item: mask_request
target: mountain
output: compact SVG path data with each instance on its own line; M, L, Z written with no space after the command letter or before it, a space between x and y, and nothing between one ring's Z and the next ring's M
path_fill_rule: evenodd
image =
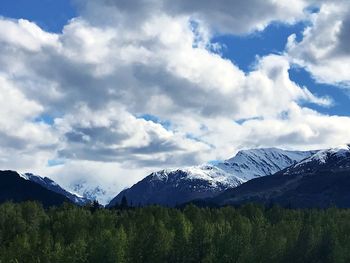
M234 189L230 189L213 198L198 201L196 204L221 206L226 205L239 205L249 202L254 202L267 205L278 204L284 206L296 208L322 208L334 206L345 208L350 208L350 146L347 145L339 147L320 151L298 163L291 166L273 175L254 179L245 183Z
M313 174L318 173L324 170L328 171L332 170L333 171L349 170L350 166L350 145L343 145L338 147L330 149L324 150L319 151L310 157L296 164L289 167L285 170L280 173L286 175Z
M162 205L173 206L187 202L191 200L213 197L228 189L236 187L253 178L270 175L302 160L316 153L311 151L287 151L275 148L267 148L265 149L259 149L243 150L238 152L236 156L216 165L205 165L197 166L181 169L170 169L158 171L151 174L128 189L124 190L120 193L109 203L108 207L112 207L120 203L124 195L129 202L135 205L160 204Z
M64 189L59 185L55 182L49 178L45 177L43 177L29 173L24 173L26 174L19 174L21 177L32 182L36 183L49 190L62 195L66 196L69 200L78 205L84 205L92 201L89 200L93 200L95 199L90 199L76 195Z
M65 195L52 191L35 182L25 178L25 176L13 171L0 171L0 202L11 201L17 202L28 201L38 201L42 203L44 207L61 205L64 202L72 202Z
M127 200L134 205L159 204L161 205L174 206L193 199L211 197L231 187L239 186L242 182L242 181L213 166L207 165L206 166L192 167L184 169L162 170L151 174L130 188L123 191L119 194L109 203L108 207L112 207L120 203L123 196L126 196Z
M113 193L112 195L109 191L108 192L109 188L102 187L102 186L89 183L87 181L81 180L82 181L75 182L69 185L69 189L72 189L73 192L78 193L84 198L88 200L97 200L100 204L104 205L109 203L108 202L113 198Z
M254 178L273 174L302 160L316 153L318 151L289 151L276 148L261 148L257 149L244 150L240 151L234 157L227 160L221 163L217 164L217 167L223 170L229 174L233 175L245 182Z

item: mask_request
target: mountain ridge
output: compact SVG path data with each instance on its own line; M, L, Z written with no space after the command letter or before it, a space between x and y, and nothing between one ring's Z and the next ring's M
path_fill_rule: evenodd
M53 192L64 195L74 203L80 205L85 205L87 204L92 201L88 199L71 192L65 189L51 179L47 177L44 177L30 173L19 173L20 176L25 179L36 183Z
M253 178L269 175L274 173L312 155L316 151L288 151L276 148L260 148L240 151L233 157L216 165L207 165L197 166L180 169L173 169L163 170L152 173L131 187L120 192L107 206L112 207L118 204L124 196L131 202L136 205L159 204L173 206L195 199L212 197L230 188L236 187Z
M0 202L11 201L15 202L32 201L39 201L45 207L61 205L65 202L71 203L70 199L63 195L50 190L37 183L26 179L18 173L14 171L8 170L2 170L0 173Z
M313 155L273 175L254 179L243 184L236 188L227 190L215 197L204 200L196 200L195 203L199 205L212 206L239 205L252 202L267 205L277 204L282 206L294 208L324 208L334 206L345 208L350 208L350 145L345 147L328 149L319 151Z

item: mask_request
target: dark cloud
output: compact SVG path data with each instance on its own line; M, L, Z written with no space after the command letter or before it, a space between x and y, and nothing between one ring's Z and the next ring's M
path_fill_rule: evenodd
M302 17L304 9L308 6L307 1L297 0L291 6L286 0L277 1L269 0L265 1L255 0L234 1L228 0L222 0L218 1L206 0L199 1L195 0L179 0L175 1L171 0L94 0L86 1L80 0L76 0L76 2L84 14L97 23L104 23L109 20L99 18L101 12L105 13L114 14L107 17L113 17L119 21L127 22L126 26L134 26L154 15L158 15L160 11L167 14L175 16L187 15L206 22L212 28L216 31L223 33L228 33L245 34L257 30L261 30L271 22L273 21L292 22Z
M66 149L60 150L58 153L61 158L80 160L87 160L105 162L129 162L134 164L132 165L141 167L145 165L152 166L156 165L160 166L165 164L170 165L180 165L182 162L185 154L187 157L186 149L183 148L174 141L165 140L160 139L155 133L149 140L150 140L148 144L143 146L134 146L124 147L120 145L114 145L104 144L105 142L96 139L91 139L88 141L83 139L84 134L74 134L70 133L66 135L69 145ZM158 154L169 157L157 159ZM108 140L115 139L115 135L111 134ZM185 163L190 163L191 158Z
M350 8L346 15L344 20L341 23L340 32L339 30L338 37L338 47L336 53L337 53L341 56L350 56L350 12Z
M159 13L161 9L162 5L162 1L156 0L91 0L87 1L83 0L72 0L78 8L82 16L88 19L90 23L101 26L109 26L112 24L122 24L126 27L131 27L140 26L145 20L154 15Z
M0 131L0 147L3 148L10 148L18 150L24 150L30 145L30 141L25 139L25 138L16 137Z

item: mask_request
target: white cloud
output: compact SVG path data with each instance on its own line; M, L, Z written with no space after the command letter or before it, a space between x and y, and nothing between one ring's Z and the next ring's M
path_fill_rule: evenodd
M41 50L45 46L55 46L57 43L57 37L56 35L45 32L39 27L35 24L23 19L15 20L10 20L0 17L0 26L2 30L2 34L0 36L0 43L6 44L10 44L12 48L17 47L21 48L25 50L33 52L37 52Z
M347 132L350 127L350 117L331 116L323 115L307 108L302 108L295 104L280 117L282 118L261 120L254 120L248 121L242 125L245 130L248 131L247 142L253 145L262 145L258 142L263 142L263 145L279 145L286 148L295 147L301 149L305 148L305 144L310 148L316 149L325 148L343 143L349 140L348 132Z
M287 49L288 54L292 62L296 63L306 68L315 78L319 82L343 86L350 86L350 50L349 46L350 34L350 9L348 1L340 1L334 2L330 1L321 4L320 11L312 16L311 25L304 30L302 42L297 42L294 35L290 36L288 40Z
M29 169L38 167L46 164L48 156L53 155L52 153L57 145L58 141L54 133L49 126L41 122L35 122L34 119L44 111L43 107L35 101L29 100L23 95L13 83L4 76L0 76L0 165L1 169Z

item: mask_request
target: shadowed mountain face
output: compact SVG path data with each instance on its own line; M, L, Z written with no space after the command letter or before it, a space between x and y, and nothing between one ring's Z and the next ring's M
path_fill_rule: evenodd
M61 194L52 191L47 189L39 184L26 179L21 176L16 172L12 171L0 171L0 202L11 201L15 202L30 201L38 201L43 204L44 207L55 206L60 205L64 202L71 202L68 198Z
M135 205L160 204L161 205L174 206L196 199L209 198L217 195L228 189L236 187L251 179L272 174L298 162L315 153L310 151L305 152L299 151L286 151L275 148L268 148L266 149L257 149L245 150L238 152L236 156L221 163L214 165L205 165L186 168L182 169L164 170L153 173L148 176L130 188L123 191L114 198L108 206L112 207L120 203L124 195L129 202Z
M54 181L47 177L43 177L29 173L24 173L26 174L20 174L21 177L27 180L31 181L40 185L49 190L59 194L63 195L69 199L74 203L81 206L89 203L93 201L90 201L95 199L89 199L79 196L68 191L64 189Z
M196 202L201 205L212 205L216 206L233 205L239 205L250 202L254 202L268 205L277 204L288 207L297 208L323 208L333 206L344 208L350 208L350 146L344 146L344 147L320 151L308 158L271 176L254 179L234 189L230 189L219 195L213 198Z
M170 206L174 206L194 199L212 197L230 187L236 186L243 183L235 178L227 178L225 174L218 175L216 172L214 177L211 177L206 174L201 174L202 177L197 174L191 174L191 171L185 170L180 170L168 171L164 170L159 172L153 173L141 181L136 184L131 188L124 190L113 199L108 206L112 207L120 203L124 195L131 204L136 206L139 205L156 204ZM209 165L208 169L216 169L210 166Z

